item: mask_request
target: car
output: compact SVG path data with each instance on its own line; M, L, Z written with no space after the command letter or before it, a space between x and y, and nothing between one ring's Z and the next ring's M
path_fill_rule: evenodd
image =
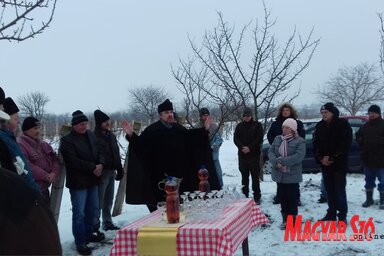
M364 116L341 116L339 117L347 120L351 126L353 135L353 139L352 144L350 150L348 163L349 167L349 172L362 173L363 169L360 158L360 149L355 137L355 134L358 130L361 127L368 121L368 117ZM312 143L313 135L317 122L322 119L315 120L303 121L304 129L305 127L306 154L302 164L303 169L303 173L316 173L320 171L320 165L315 161L313 153L313 145ZM264 143L262 151L263 152L264 168L264 173L271 173L272 167L268 159L268 151L270 146L269 143Z

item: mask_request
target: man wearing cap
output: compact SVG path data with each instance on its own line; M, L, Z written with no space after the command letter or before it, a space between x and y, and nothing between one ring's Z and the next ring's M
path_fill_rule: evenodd
M347 120L339 118L339 109L332 103L327 103L322 106L320 111L323 119L317 123L313 136L314 155L316 160L321 166L324 183L328 196L328 209L323 221L334 221L337 220L346 222L347 212L348 211L346 193L346 176L348 168L348 159L349 151L352 141L352 130Z
M381 108L377 105L371 105L368 110L369 121L356 132L356 139L361 148L361 158L363 163L365 175L365 180L366 200L361 206L365 208L374 204L373 197L373 191L376 186L375 181L377 176L378 180L378 189L380 196L380 201L379 208L384 210L384 121L381 115Z
M223 142L223 140L218 125L214 123L212 123L209 128L208 130L209 134L210 145L212 152L212 156L214 163L217 175L219 179L219 184L221 189L223 187L222 170L219 159L219 154L220 148ZM200 109L199 114L200 112L200 122L197 127L200 128L204 127L204 124L209 117L210 119L210 113L208 109L204 107Z
M16 139L32 171L33 178L34 178L47 202L51 201L50 200L50 194L48 189L51 184L55 182L58 176L60 171L60 167L58 158L52 147L48 143L41 140L39 136L40 134L40 123L38 119L34 117L30 116L30 117L25 118L22 124L22 130L23 134Z
M103 168L105 162L102 154L102 150L94 134L87 128L88 122L88 118L79 110L72 113L72 128L70 132L61 138L60 150L66 167L66 186L70 192L73 216L72 217L72 230L75 240L76 247L78 252L83 255L90 255L92 251L91 247L86 246L90 242L98 242L105 239L105 235L98 230L94 230L94 220L99 209L98 190L98 184Z
M251 173L253 195L254 199L257 204L260 204L261 194L259 181L260 167L260 162L261 146L263 139L263 134L264 134L261 123L257 121L253 120L252 114L252 110L246 106L243 111L243 121L236 126L234 136L234 142L238 149L238 153L239 169L241 173L242 177L242 184L243 186L242 191L247 198L249 195L249 176Z
M15 132L18 126L19 122L19 110L13 99L8 97L4 99L3 105L5 114L6 113L9 115L10 119L6 121L4 120L1 121L0 138L0 162L2 167L14 172L24 177L27 181L30 186L35 189L39 191L39 189L34 180L32 176L32 172L24 155L19 145L17 144L16 139L14 132Z
M102 212L103 226L103 230L117 230L120 228L113 224L111 213L114 195L114 188L115 180L121 180L124 174L123 168L121 162L119 147L117 141L116 136L110 131L111 123L110 117L99 109L94 111L95 127L94 133L100 146L104 149L103 152L105 163L100 178L100 182L98 187L100 208L96 217L95 224L97 230L100 226L100 216Z
M206 122L204 128L196 129L188 129L174 122L172 101L171 103L168 99L158 106L158 111L160 120L148 126L139 136L134 133L132 124L125 120L122 124L123 128L127 135L126 138L129 142L126 201L129 204L147 204L148 210L153 211L157 209L156 202L165 201L165 193L158 188L158 183L165 178L165 174L183 179L180 185L180 192L187 191L193 191L198 189L198 171L201 165L205 165L209 172L209 182L212 189L218 189L219 185L211 154L209 147L208 130L211 123L210 118Z

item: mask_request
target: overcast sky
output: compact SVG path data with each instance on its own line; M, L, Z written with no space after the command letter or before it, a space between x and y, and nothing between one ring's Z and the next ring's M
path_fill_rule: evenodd
M188 39L188 35L198 42L206 30L217 25L217 10L223 13L224 19L240 28L243 24L263 18L262 3L258 0L237 1L231 0L163 0L144 1L112 0L108 1L88 0L58 0L56 13L50 27L41 35L21 43L0 41L0 85L5 90L7 95L14 98L32 91L42 91L51 99L46 109L51 113L70 113L77 109L92 111L99 107L106 112L128 109L128 88L152 85L165 87L171 94L176 102L181 101L181 95L178 91L170 70L170 64L177 66L178 56L184 58L191 54ZM384 0L320 0L266 0L267 7L272 11L272 16L278 18L274 31L280 41L284 42L295 27L304 36L314 27L314 38L322 38L308 70L294 83L301 86L301 93L294 103L300 105L318 101L313 91L322 84L343 65L356 65L362 62L374 63L378 61L379 47L379 23L377 12L384 12Z

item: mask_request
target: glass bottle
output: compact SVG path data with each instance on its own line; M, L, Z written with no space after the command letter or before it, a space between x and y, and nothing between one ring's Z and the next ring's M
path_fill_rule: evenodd
M210 191L210 185L208 181L209 173L207 169L206 169L204 165L203 164L198 172L198 176L200 180L199 184L199 188L200 192L204 192L209 193Z
M180 219L180 213L179 192L179 184L175 178L171 176L167 176L167 180L165 183L164 189L166 192L166 206L167 222L170 223L178 223Z

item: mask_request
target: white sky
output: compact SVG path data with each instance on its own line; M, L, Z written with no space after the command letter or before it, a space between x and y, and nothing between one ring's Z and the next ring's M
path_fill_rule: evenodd
M263 19L262 4L259 0L234 1L230 0L202 0L184 1L180 0L144 1L113 0L109 1L73 0L59 0L55 16L51 26L41 35L21 43L0 41L0 85L8 95L14 98L32 91L42 91L51 98L46 110L52 113L65 113L80 109L87 112L99 107L106 112L110 112L129 108L128 101L128 88L151 85L164 87L170 92L176 103L181 100L181 95L177 90L170 68L171 63L176 66L178 56L184 58L191 54L187 36L200 40L205 30L214 27L217 23L217 11L221 11L226 21L235 24L239 28L250 20ZM295 83L302 86L301 95L294 103L298 104L309 104L318 101L313 91L322 84L343 65L356 65L364 61L369 63L378 62L379 46L379 23L377 12L384 12L384 2L380 0L324 0L320 1L300 0L266 0L267 7L272 11L272 16L278 18L274 31L280 41L284 42L295 26L301 34L305 35L314 27L314 38L321 37L321 42L308 69Z

